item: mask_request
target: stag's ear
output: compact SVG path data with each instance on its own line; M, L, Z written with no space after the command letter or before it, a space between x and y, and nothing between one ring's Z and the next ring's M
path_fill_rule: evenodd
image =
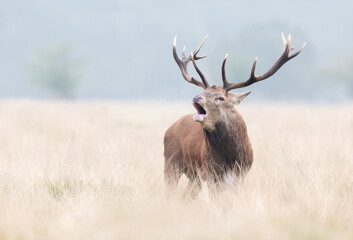
M241 101L252 92L248 92L246 93L228 93L231 97L231 99L233 103L233 104L238 105L236 104L240 104Z

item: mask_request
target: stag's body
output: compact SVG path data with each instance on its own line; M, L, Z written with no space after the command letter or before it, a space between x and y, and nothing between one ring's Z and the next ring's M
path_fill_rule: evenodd
M173 56L178 65L185 80L191 83L204 88L204 92L198 95L193 98L193 104L197 111L196 115L187 115L183 117L176 122L166 131L164 139L164 151L165 161L164 174L166 183L171 190L176 186L181 175L185 174L189 179L186 195L195 198L201 188L201 180L207 181L212 193L224 186L236 182L248 172L253 162L253 154L252 147L247 132L247 128L243 119L234 106L240 103L250 92L246 93L229 93L230 90L245 87L268 78L280 69L282 65L299 54L304 49L305 45L297 52L291 55L290 36L286 40L282 34L283 41L285 48L284 52L270 70L259 76L255 76L255 70L257 59L254 62L249 79L245 81L234 83L228 83L225 72L226 55L222 65L222 74L223 86L210 86L202 73L196 65L196 61L204 57L196 57L206 37L201 43L196 50L187 57L185 55L185 46L180 60L176 52L176 37L173 46ZM195 69L201 78L202 82L188 75L187 64L192 61Z
M165 150L164 154L165 158L165 175L167 183L172 187L176 185L181 175L184 174L190 179L190 187L195 187L190 194L196 195L198 189L195 188L201 187L199 178L212 184L219 183L225 183L229 184L229 180L236 176L242 176L247 173L251 166L253 161L253 153L250 141L248 137L246 125L240 114L233 108L232 115L232 119L227 122L219 121L215 126L214 131L210 132L206 130L198 123L193 120L193 114L186 115L173 124L166 132L164 140L164 144Z

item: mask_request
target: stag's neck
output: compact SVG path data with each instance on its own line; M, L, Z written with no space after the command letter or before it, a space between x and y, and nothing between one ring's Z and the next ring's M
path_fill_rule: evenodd
M239 113L234 110L234 114L231 118L223 119L216 123L213 131L208 131L204 128L204 133L207 144L209 155L209 160L219 166L229 169L229 168L233 169L237 165L242 165L247 163L243 162L247 160L247 148L249 143L247 133L246 125Z

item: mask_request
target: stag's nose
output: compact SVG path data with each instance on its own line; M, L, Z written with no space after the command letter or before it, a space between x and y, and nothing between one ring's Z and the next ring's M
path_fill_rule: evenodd
M202 98L202 96L198 95L196 95L193 99L194 104L195 103L198 103Z

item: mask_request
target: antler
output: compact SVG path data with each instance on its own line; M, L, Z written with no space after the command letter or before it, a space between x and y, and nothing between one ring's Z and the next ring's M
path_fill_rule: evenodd
M180 69L183 76L185 80L191 83L204 88L207 88L209 85L205 77L197 66L196 64L196 60L198 60L206 57L207 56L202 56L198 57L197 55L199 51L206 39L207 39L208 35L206 35L206 36L195 50L191 53L189 57L185 58L185 46L184 46L182 54L182 59L179 59L176 49L176 42L177 36L175 36L173 43L173 56ZM195 69L201 78L202 82L194 78L189 76L187 69L187 66L190 61L192 61L195 68Z
M252 67L251 74L248 80L240 82L234 83L228 83L225 73L225 65L227 58L227 54L224 60L222 66L222 71L223 87L227 92L231 90L248 86L256 82L261 81L270 77L274 74L288 61L295 57L303 50L306 45L306 41L303 45L300 49L300 50L291 55L290 56L291 51L295 48L290 46L291 41L291 37L290 33L287 40L282 33L282 38L285 49L282 55L281 56L272 67L272 68L263 74L259 75L260 76L255 76L255 70L257 61L257 57L255 60Z

